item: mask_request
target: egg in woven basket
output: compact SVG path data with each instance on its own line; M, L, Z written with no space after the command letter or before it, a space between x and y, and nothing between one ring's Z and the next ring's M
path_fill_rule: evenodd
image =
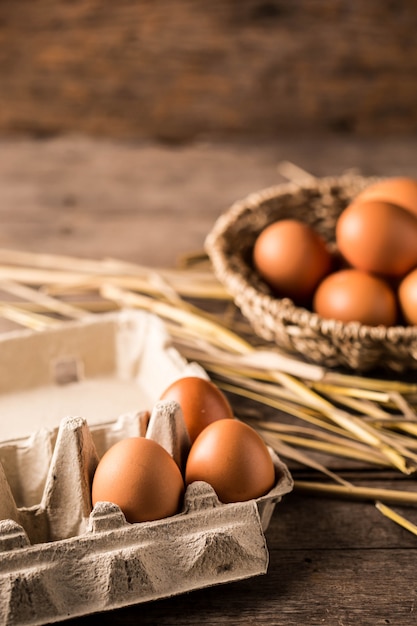
M307 306L297 304L292 298L279 295L262 279L253 264L253 250L257 237L267 226L279 220L296 219L310 226L326 243L330 250L337 251L335 234L337 221L342 213L360 193L382 179L350 174L337 177L310 178L302 182L286 182L255 192L236 202L217 219L205 242L206 251L211 261L215 275L232 296L237 306L250 323L254 331L259 337L300 358L331 368L345 368L365 372L382 366L388 371L399 372L417 368L417 326L401 324L372 326L355 321L347 322L331 318L326 318L313 311Z

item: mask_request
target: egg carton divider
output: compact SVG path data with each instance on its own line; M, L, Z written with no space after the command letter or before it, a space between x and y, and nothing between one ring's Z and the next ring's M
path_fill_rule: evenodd
M39 506L21 510L16 506L3 470L0 499L9 505L1 512L8 516L0 522L0 606L3 624L40 624L119 607L174 595L195 589L242 579L266 573L269 559L264 530L269 520L270 511L261 506L267 503L274 505L292 488L292 480L285 466L270 449L276 470L277 482L269 494L257 500L227 504L221 503L211 486L203 482L195 482L187 487L181 511L172 517L152 522L129 524L117 505L101 501L91 508L91 482L98 459L92 435L84 419L68 417L61 422L42 501ZM189 446L181 409L177 402L161 402L156 404L151 414L146 435L164 446L177 462L182 462ZM137 415L125 416L122 422L135 422L140 433L146 413L142 413L139 420ZM124 436L124 428L119 428L120 437Z

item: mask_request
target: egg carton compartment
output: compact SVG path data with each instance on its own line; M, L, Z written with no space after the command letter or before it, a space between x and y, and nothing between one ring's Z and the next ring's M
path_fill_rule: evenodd
M99 458L115 442L129 436L146 436L159 442L182 467L190 445L180 406L175 402L158 401L160 394L170 382L183 375L207 375L197 364L188 363L171 347L162 323L151 315L124 311L69 324L43 333L19 332L0 339L0 372L8 376L9 387L2 382L0 403L5 396L14 422L10 427L8 413L2 412L9 432L33 431L31 435L12 437L0 442L0 624L43 624L170 596L205 587L234 581L266 573L269 557L264 533L276 504L292 489L292 478L287 468L270 448L276 471L276 484L266 496L245 502L222 504L211 487L204 482L192 483L186 490L181 510L175 516L152 522L129 524L118 506L103 502L91 506L91 483ZM119 397L121 387L130 389L123 399Z
M4 415L0 428L0 440L24 437L40 428L55 429L64 415L83 415L90 425L114 420L120 415L138 407L152 407L168 384L183 374L205 375L202 368L185 360L171 344L162 321L148 312L127 309L120 312L88 316L81 321L67 322L61 326L41 332L26 330L8 333L0 337L0 414Z
M60 424L41 503L28 508L16 506L4 470L0 482L0 499L5 517L0 523L0 607L3 624L42 624L179 594L196 589L248 578L266 573L269 559L264 531L272 508L293 485L286 467L270 449L277 475L276 484L268 494L256 500L222 505L213 489L205 482L196 482L188 486L180 513L162 520L129 524L117 505L102 501L91 507L91 482L98 459L94 441L100 427L90 430L85 420L79 417L67 417ZM113 424L106 426L100 437L109 435L109 442L128 436L147 436L162 444L179 464L183 464L189 444L180 406L174 401L156 403L144 435L143 429L149 418L146 413L122 416Z

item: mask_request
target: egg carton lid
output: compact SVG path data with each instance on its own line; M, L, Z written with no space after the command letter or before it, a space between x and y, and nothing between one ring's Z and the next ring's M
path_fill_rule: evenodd
M129 310L94 316L40 333L17 331L0 338L0 409L4 411L7 436L0 443L0 624L42 624L175 595L196 589L264 574L267 570L269 557L264 534L276 503L293 488L292 478L285 464L269 448L276 470L277 482L270 492L257 500L222 505L209 484L198 482L188 486L181 511L170 518L137 524L128 523L118 506L102 502L91 508L91 482L99 457L116 441L129 436L145 436L160 442L180 465L190 446L179 403L158 400L161 393L173 380L186 375L208 376L197 364L187 362L171 345L163 323L152 314Z

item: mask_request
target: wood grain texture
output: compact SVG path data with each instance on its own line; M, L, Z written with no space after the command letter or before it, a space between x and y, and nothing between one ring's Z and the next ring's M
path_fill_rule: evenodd
M181 147L164 147L159 144L140 142L117 142L103 139L95 140L79 136L63 137L47 140L0 140L0 247L67 254L98 258L110 256L155 266L175 265L181 255L200 249L216 218L235 201L254 191L283 180L277 169L280 162L288 160L316 176L337 175L355 167L366 175L404 174L417 177L415 158L416 141L414 137L395 139L346 139L335 136L308 136L284 139L274 142L194 143Z
M408 133L417 131L417 49L415 45L417 14L415 3L409 0L394 3L387 0L354 1L262 0L195 2L188 0L101 2L94 0L37 0L3 0L0 4L0 132L45 136L68 132L85 132L96 136L155 139L180 143L194 138L279 137L282 133L331 130L360 134Z

